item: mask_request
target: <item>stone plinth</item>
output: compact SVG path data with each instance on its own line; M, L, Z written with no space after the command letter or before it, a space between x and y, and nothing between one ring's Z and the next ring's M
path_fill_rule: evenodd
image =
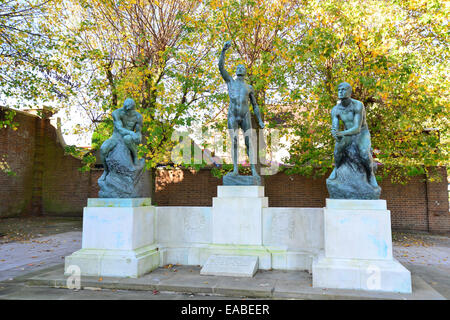
M313 286L317 287L382 291L411 293L411 277L410 272L392 257L392 246L390 212L386 207L386 200L347 200L327 199L327 205L324 211L324 252L315 259L312 266L313 278Z
M261 186L262 184L262 180L260 176L249 176L237 175L233 175L229 173L223 177L223 185L226 186Z
M154 229L155 209L151 204L151 199L146 198L138 199L88 199L88 207L84 208L83 224L82 249L67 257L65 261L65 271L72 265L78 266L81 271L81 275L98 276L136 277L151 271L159 266L159 252L156 247Z
M207 248L208 255L245 256L258 258L259 269L271 269L271 254L268 249L263 246L262 226L263 218L263 208L268 208L268 198L264 196L264 186L218 186L218 197L213 198L212 217L212 244ZM223 272L226 272L227 267L223 266Z
M220 244L243 245L263 245L262 232L262 209L268 207L268 198L264 196L264 186L218 186L218 197L213 198L212 216L213 234L213 244Z

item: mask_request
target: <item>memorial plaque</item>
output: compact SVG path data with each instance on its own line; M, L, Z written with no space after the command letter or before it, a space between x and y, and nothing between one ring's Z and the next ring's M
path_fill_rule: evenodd
M258 268L258 257L254 256L231 256L211 255L199 273L202 275L233 276L236 277L252 277L256 272Z

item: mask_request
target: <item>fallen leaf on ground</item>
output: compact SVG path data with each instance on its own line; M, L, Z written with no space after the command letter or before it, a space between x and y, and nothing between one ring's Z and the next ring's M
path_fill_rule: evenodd
M102 289L98 287L84 287L85 291L86 290L101 291Z

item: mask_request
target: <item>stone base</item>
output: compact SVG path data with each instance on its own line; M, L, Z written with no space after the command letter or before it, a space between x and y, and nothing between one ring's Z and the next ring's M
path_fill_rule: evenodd
M379 186L375 187L372 186L364 180L365 176L360 177L353 177L354 180L346 179L348 180L343 181L339 179L332 179L334 180L327 179L326 182L327 189L331 199L360 199L375 200L379 199L381 193L381 189ZM361 179L361 182L356 180ZM348 175L351 176L351 174Z
M82 249L67 257L65 261L65 269L67 273L69 266L78 266L82 275L95 276L138 277L159 267L159 252L155 242L154 224L155 218L155 208L151 204L151 198L136 198L122 199L88 199L88 207L84 207L83 222Z
M151 206L151 198L88 198L88 207L111 207L109 208L116 207L142 207Z
M271 256L271 269L278 270L299 270L311 272L312 270L311 268L313 261L317 254L312 251L302 251L286 248L283 249L274 247L268 247L264 247L270 252Z
M159 267L159 253L155 245L151 245L134 250L111 250L89 249L82 249L65 258L65 275L71 275L67 271L70 266L79 266L82 276L102 276L125 277L137 278Z
M260 176L250 176L236 175L232 175L229 173L223 177L223 185L226 186L262 186L262 180Z
M330 258L320 255L313 263L312 267L313 279L313 287L331 288L340 289L349 289L392 292L403 293L411 293L411 275L409 271L395 259L389 260L374 260L352 259L340 259Z
M226 276L241 277L251 277L255 274L258 269L258 257L252 256L227 256L211 255L199 273L202 275Z
M360 154L358 145L359 143L360 136L363 135L370 139L370 134L366 128L359 133L354 135L342 137L336 141L335 152L339 152L341 155L340 164L336 166L332 174L334 179L327 178L326 185L331 199L360 199L375 200L380 198L381 188L377 185L375 186L370 184L367 176L366 165L368 164L363 162L364 155Z
M114 147L106 157L105 161L109 170L104 172L98 181L100 198L133 198L144 197L148 195L148 188L150 184L149 175L145 168L145 159L140 159L134 163L129 149L119 134L114 133L112 137L104 142L109 143L115 143Z
M314 260L312 267L314 287L384 291L411 293L411 273L392 257L392 245L390 211L386 209L386 200L346 200L326 199L327 206L324 210L324 253Z

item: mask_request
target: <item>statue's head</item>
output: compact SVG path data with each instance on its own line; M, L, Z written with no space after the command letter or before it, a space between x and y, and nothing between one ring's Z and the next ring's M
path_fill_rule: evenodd
M133 99L131 98L127 98L124 102L123 107L125 111L127 111L134 110L135 108L135 103Z
M236 69L236 76L245 76L246 74L246 68L243 64L239 64Z
M350 84L346 82L343 82L338 85L338 97L339 99L350 98L352 93L352 88Z

